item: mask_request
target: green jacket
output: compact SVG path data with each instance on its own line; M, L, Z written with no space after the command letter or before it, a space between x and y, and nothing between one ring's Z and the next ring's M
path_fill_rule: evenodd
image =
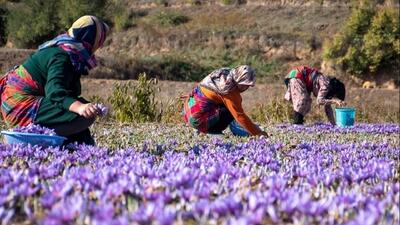
M45 95L41 102L38 113L35 120L36 123L45 124L63 123L68 122L77 117L78 115L68 110L71 104L77 100L81 93L81 86L80 79L81 75L76 72L72 64L68 53L58 47L49 47L36 52L33 54L22 64L31 75L33 79L39 83L44 89Z

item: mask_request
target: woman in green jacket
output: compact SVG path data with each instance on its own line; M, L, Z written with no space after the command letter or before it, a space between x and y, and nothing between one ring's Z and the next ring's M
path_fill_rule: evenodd
M95 51L103 45L109 30L108 26L95 16L83 16L73 23L68 32L40 45L37 51L33 54L20 65L9 72L0 81L1 105L1 112L5 121L10 127L25 126L31 123L37 124L51 128L59 135L67 137L67 143L74 142L89 144L95 144L89 130L89 126L95 121L96 116L100 113L96 105L87 101L80 97L81 91L81 85L80 81L81 75L87 75L89 70L96 66Z

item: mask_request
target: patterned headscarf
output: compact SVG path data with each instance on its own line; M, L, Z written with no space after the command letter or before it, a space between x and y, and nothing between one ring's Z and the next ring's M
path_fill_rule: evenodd
M243 65L237 67L233 69L226 68L222 68L214 71L207 76L200 82L200 86L202 86L220 94L225 95L234 89L239 85L254 86L255 84L255 73L254 69L247 65Z
M104 44L109 28L104 22L100 21L97 17L93 16L83 16L73 23L73 24L67 33L60 35L53 39L39 46L39 50L50 47L58 46L66 51L69 55L72 63L75 69L78 73L86 75L89 70L97 66L97 62L95 57L93 53Z

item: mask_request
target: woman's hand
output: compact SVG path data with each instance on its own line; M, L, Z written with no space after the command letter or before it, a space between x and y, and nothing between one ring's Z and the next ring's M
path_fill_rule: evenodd
M335 99L333 100L336 105L340 107L342 107L346 106L346 102L338 99Z
M86 103L88 104L81 104L78 109L78 113L79 115L89 119L90 118L94 118L99 115L99 113L98 109L95 105L91 103Z
M270 136L267 132L263 131L262 130L260 135L262 136L269 137Z
M79 115L89 119L91 118L95 118L100 113L98 109L95 104L89 103L83 103L79 101L76 101L72 103L69 108L70 111L78 114Z

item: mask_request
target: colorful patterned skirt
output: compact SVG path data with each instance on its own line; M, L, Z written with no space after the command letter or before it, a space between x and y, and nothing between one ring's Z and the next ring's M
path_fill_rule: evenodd
M42 86L37 82L32 79L32 77L23 66L19 66L19 67L7 73L0 83L1 87L0 89L1 95L1 111L3 118L7 125L12 127L17 126L25 126L33 122L36 116L42 99L44 95L44 90Z
M209 129L220 120L220 114L221 106L208 99L201 91L200 87L196 87L184 102L184 120L187 124L203 133L208 133Z

